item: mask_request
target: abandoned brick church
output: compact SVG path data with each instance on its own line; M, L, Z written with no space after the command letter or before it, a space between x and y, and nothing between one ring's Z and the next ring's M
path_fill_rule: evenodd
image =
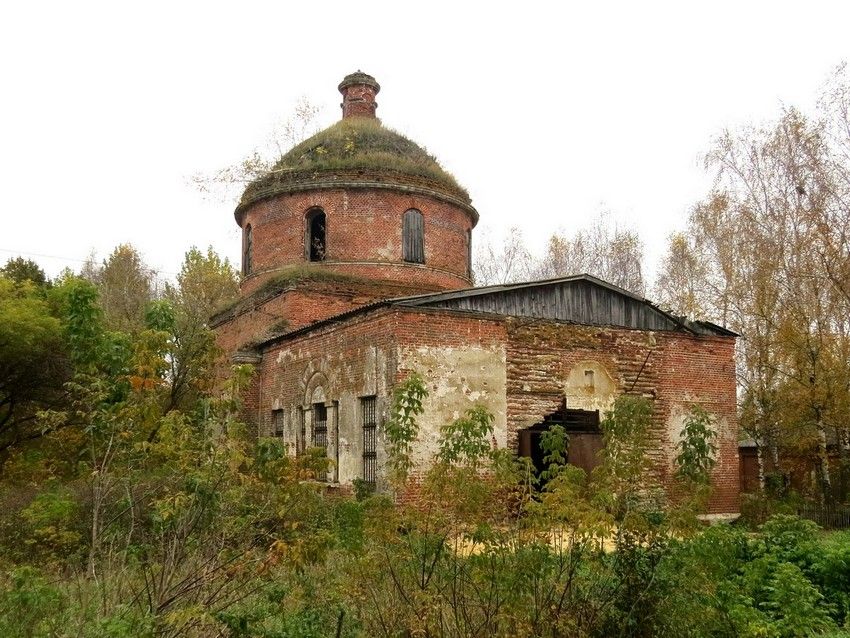
M585 274L510 285L472 287L471 260L472 232L479 218L467 192L421 147L383 126L376 117L378 82L360 71L344 78L339 87L343 97L342 120L287 152L271 173L248 186L234 215L243 235L243 278L239 303L212 319L220 343L235 362L251 362L257 370L245 407L262 434L282 437L294 455L308 446L323 446L334 463L327 481L348 486L356 478L382 485L385 456L381 433L394 386L415 370L429 385L416 454L420 469L433 455L440 428L477 403L495 415L494 444L536 458L541 430L560 422L571 432L569 462L591 469L602 441L598 421L620 393L638 393L654 400L654 463L662 482L669 478L684 415L697 402L716 418L718 452L710 512L729 515L740 510L733 333L712 324L687 321L667 313L641 297Z

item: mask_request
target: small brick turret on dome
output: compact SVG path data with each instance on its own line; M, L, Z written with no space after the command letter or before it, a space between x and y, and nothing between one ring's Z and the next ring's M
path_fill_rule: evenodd
M380 90L380 86L374 77L358 70L357 72L347 75L337 87L344 97L341 106L343 114L343 119L351 117L368 117L375 118L377 106L375 97Z

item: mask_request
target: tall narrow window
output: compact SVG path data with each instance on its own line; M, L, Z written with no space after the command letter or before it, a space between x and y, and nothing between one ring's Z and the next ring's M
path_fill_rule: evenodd
M361 399L361 416L363 432L363 480L367 483L374 484L376 480L377 454L377 420L376 397L373 396L369 397L365 397Z
M305 451L306 445L306 412L303 408L299 408L299 428L296 446L296 453L301 454Z
M276 437L284 437L284 411L279 409L272 411L272 419L273 435Z
M404 213L403 220L403 235L402 239L403 251L403 260L407 262L425 264L424 237L424 221L423 214L419 211L415 209L409 209Z
M313 404L312 435L312 443L313 447L319 447L327 449L328 440L327 436L328 432L328 428L327 407L321 403Z
M252 268L252 254L253 250L252 227L249 223L244 229L243 238L243 275L250 275Z
M326 257L326 214L320 209L313 209L307 213L306 220L305 255L309 261L323 261Z

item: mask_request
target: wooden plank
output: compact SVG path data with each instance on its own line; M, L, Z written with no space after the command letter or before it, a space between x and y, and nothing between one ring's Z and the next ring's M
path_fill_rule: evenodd
M534 287L521 287L477 295L461 296L436 302L434 306L472 311L567 321L588 325L610 325L649 330L678 330L679 326L649 304L585 280L578 280ZM410 243L411 252L416 250L415 244Z

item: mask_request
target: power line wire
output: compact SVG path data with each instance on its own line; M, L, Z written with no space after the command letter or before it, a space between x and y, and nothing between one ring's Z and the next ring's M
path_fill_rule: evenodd
M38 257L52 259L56 259L70 262L87 263L90 259L83 259L45 254L28 252L24 251L0 248L0 252L13 254L30 257ZM152 273L176 276L179 274L173 272L148 268Z

